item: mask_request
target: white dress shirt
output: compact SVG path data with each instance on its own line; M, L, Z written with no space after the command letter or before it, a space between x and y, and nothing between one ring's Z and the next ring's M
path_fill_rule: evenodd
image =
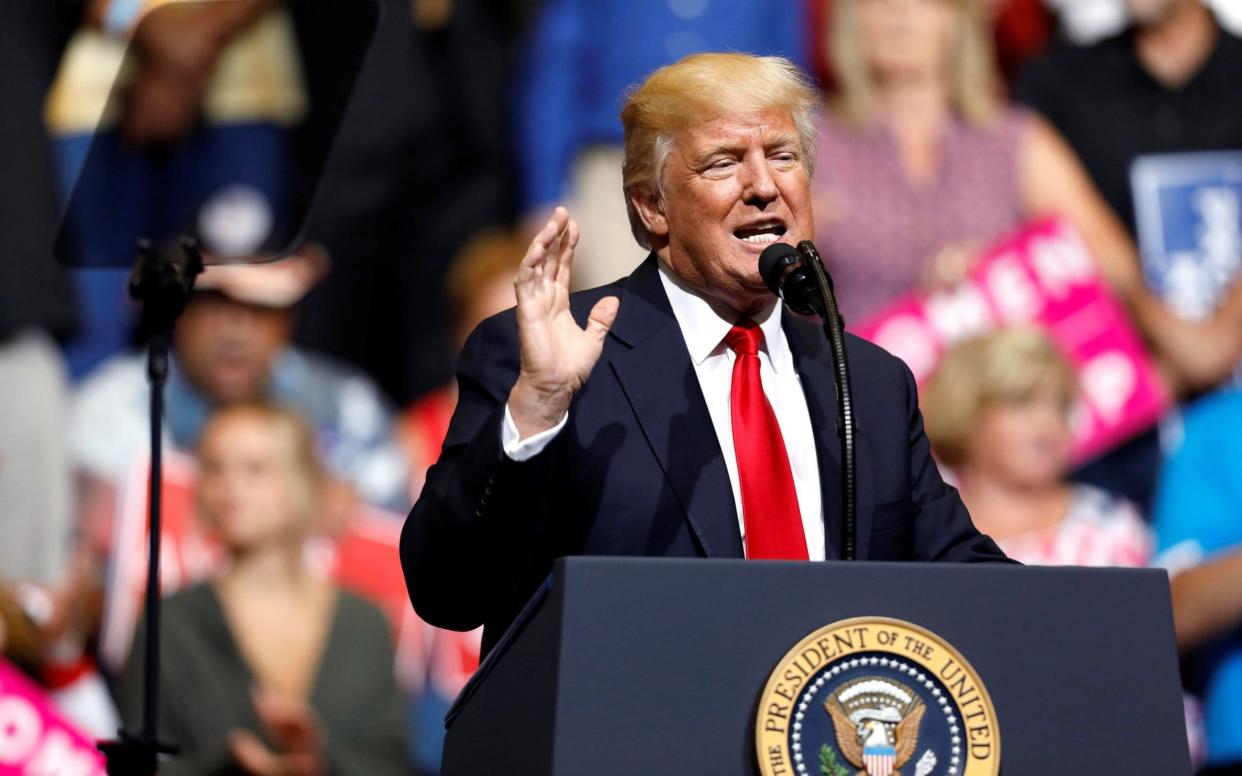
M752 318L765 335L759 353L761 378L765 394L776 415L790 463L810 561L825 559L825 540L817 453L805 396L781 323L782 307L774 297L771 307ZM723 340L736 321L736 314L724 305L710 301L690 289L660 263L660 277L685 342L710 415L730 479L744 547L745 530L739 477L732 432L731 407L732 368L736 356ZM525 460L541 452L566 424L567 414L556 427L522 440L506 406L501 438L505 454L513 460Z

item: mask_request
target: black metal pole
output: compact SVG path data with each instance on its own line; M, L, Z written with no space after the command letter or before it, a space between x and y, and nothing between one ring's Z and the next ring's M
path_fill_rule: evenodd
M155 333L149 345L148 364L148 377L150 384L150 444L149 505L149 551L145 597L146 621L142 736L149 741L158 741L158 696L160 666L159 655L160 603L160 583L159 574L162 531L161 526L162 500L162 427L164 390L167 377L171 331L166 330Z
M149 536L145 607L144 672L142 726L139 735L121 729L117 740L101 742L97 746L105 755L107 773L111 776L156 776L159 755L176 753L176 746L159 742L158 713L160 666L160 570L162 495L162 447L164 391L168 373L173 327L192 292L195 279L203 267L197 243L187 239L182 241L180 257L163 257L147 240L138 241L134 269L130 279L130 295L142 304L141 335L148 341L148 378L150 385L150 464L148 494Z

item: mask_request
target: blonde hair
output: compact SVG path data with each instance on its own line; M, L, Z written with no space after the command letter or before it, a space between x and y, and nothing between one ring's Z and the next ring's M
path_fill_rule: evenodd
M985 410L998 403L1010 403L1028 401L1040 389L1050 385L1054 388L1064 415L1067 419L1076 399L1078 387L1076 373L1067 358L1043 331L1028 327L1018 327L999 331L962 341L949 350L920 394L926 432L939 459L948 466L955 467L966 461L969 439Z
M200 435L200 456L203 442L214 427L230 419L241 417L254 420L267 426L276 440L286 474L289 478L299 514L308 524L314 515L327 478L317 451L314 432L300 414L294 410L266 399L256 399L227 404L209 418Z
M776 109L789 110L799 138L804 168L809 178L814 172L816 130L815 115L820 99L805 75L788 59L772 56L762 57L737 53L698 53L654 71L642 83L628 90L620 116L624 130L623 186L633 235L644 249L651 247L645 227L631 200L632 194L644 192L663 198L662 172L677 135L692 126L724 116Z
M952 109L968 123L978 126L988 124L998 115L1000 107L999 82L996 73L995 58L986 15L979 0L939 0L951 5L955 13L955 20L948 77L949 97ZM837 111L850 124L863 127L873 119L874 85L859 39L857 28L857 6L860 0L836 0L829 42L833 67L839 84L836 102Z

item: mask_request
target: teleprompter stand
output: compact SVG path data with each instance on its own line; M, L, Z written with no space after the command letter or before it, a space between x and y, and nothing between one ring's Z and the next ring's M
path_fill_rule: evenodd
M79 268L130 267L132 247L138 246L128 287L142 308L141 336L148 345L148 374L151 390L150 552L145 601L146 631L142 729L122 730L117 740L100 743L110 775L145 776L156 773L159 755L176 751L158 738L159 620L159 575L162 415L173 328L205 263L250 264L277 260L299 250L320 178L379 22L380 7L376 0L285 0L268 8L245 0L192 0L141 10L97 126L63 208L54 253L66 265ZM127 114L132 79L145 55L137 41L154 18L188 19L187 4L204 11L233 6L283 15L294 41L274 54L299 69L298 84L286 97L299 106L259 135L238 130L237 122L200 121L182 137L149 143L131 142L117 117ZM247 202L265 202L238 216L235 208L224 208L226 229L216 217L208 229L202 217L208 204L239 190L246 192Z
M158 729L160 606L159 567L161 537L162 427L164 395L173 329L193 290L195 278L203 271L202 256L194 239L181 240L181 255L164 256L146 240L139 241L129 287L130 296L141 304L140 336L148 343L148 378L150 385L150 438L151 462L148 488L149 548L145 601L146 618L143 685L143 720L140 732L122 730L118 739L99 743L99 748L105 755L109 776L154 776L159 754L176 754L177 746L158 741Z

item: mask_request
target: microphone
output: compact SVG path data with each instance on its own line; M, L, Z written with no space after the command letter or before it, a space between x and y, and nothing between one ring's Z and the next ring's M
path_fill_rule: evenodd
M830 315L829 310L836 308L835 299L831 299L834 288L832 280L823 269L822 261L812 241L801 241L796 248L784 243L775 243L764 249L759 260L759 272L766 286L795 312L805 315L819 314L826 322ZM825 290L821 290L817 276L822 277Z
M775 243L764 249L759 258L759 272L766 286L793 311L805 315L817 313L821 316L833 359L833 375L838 400L837 428L841 446L842 480L842 559L853 560L856 556L857 475L854 405L844 337L844 322L838 311L831 282L823 268L819 253L811 241L801 241L796 248L784 243Z
M777 242L764 249L759 257L759 272L766 286L794 311L807 316L817 312L817 295L814 280L802 265L802 257L794 247L785 243Z

